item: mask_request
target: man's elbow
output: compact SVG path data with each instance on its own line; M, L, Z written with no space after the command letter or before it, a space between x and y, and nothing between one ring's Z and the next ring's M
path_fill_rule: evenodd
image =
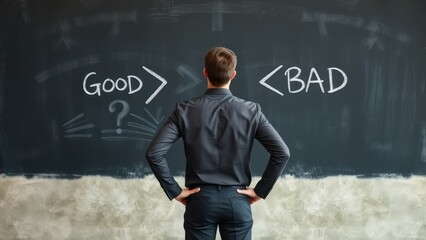
M280 153L278 154L279 158L283 160L283 162L285 162L289 160L291 153L290 155L290 151L288 147L286 146L288 145L284 145L281 149Z
M290 155L290 151L288 147L286 146L284 149L284 154L287 161L289 159L291 154Z
M155 162L155 160L157 157L157 156L151 146L149 146L146 151L145 153L145 157L148 162L151 163Z

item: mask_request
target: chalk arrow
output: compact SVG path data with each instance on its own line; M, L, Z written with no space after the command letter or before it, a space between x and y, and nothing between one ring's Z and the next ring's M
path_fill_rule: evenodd
M156 78L162 82L161 84L154 92L146 101L146 104L149 104L153 99L153 98L157 96L158 94L164 87L167 83L167 81L162 77L153 71L149 69L144 66L142 66L143 69Z
M376 45L378 49L382 51L384 50L384 46L378 38L377 36L372 36L362 42L368 47L369 51L370 50Z
M284 95L283 93L266 83L267 80L279 70L284 66L282 65L281 65L274 70L268 74L263 78L259 81L260 84L273 91L282 96Z
M196 76L196 75L192 69L187 66L183 65L179 65L176 69L176 70L181 76L185 78L186 77L190 79L191 81L191 83L186 86L182 86L177 88L175 92L179 94L182 93L194 87L199 84L202 80Z
M164 116L161 116L161 108L158 108L156 114L155 118L153 115L153 114L150 113L148 109L144 108L146 109L144 109L151 118L157 125L161 123L161 122L164 118Z

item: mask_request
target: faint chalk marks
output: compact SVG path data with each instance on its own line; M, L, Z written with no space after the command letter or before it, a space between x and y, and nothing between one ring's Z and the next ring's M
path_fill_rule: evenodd
M383 44L378 38L376 34L372 33L372 34L369 38L365 39L362 43L370 50L376 45L378 49L382 51L384 50L384 46Z
M129 127L133 127L141 130L149 132L148 134L147 132L146 135L151 135L149 133L156 134L154 133L156 133L156 129L146 126L143 125L139 123L133 122L129 122L128 125Z
M5 91L3 86L4 82L4 75L6 68L6 53L7 49L5 44L3 42L3 38L0 34L0 115L2 112L2 106L3 101L2 99L4 95L1 93ZM1 122L1 117L0 120Z
M81 114L78 115L62 125L64 127L71 125L72 126L71 124L79 120L85 116L82 112Z
M146 109L144 109L151 118L157 125L162 121L164 117L162 116L161 115L162 109L160 108L157 109L155 117L145 108Z
M117 111L112 109L115 105L119 104L123 105L123 109L120 112L117 117L117 129L105 129L100 132L104 135L100 139L107 140L127 140L146 141L150 141L157 131L158 125L164 118L161 114L161 108L158 108L155 116L146 109L144 110L148 115L154 122L153 122L134 113L129 112L130 108L128 103L122 100L116 100L111 103L109 109L111 113ZM127 126L131 128L128 129L121 129L123 119L128 113L134 120L127 121Z
M24 22L24 23L29 24L31 21L31 19L28 8L28 1L26 0L21 0L20 2L20 6L22 18Z
M423 162L426 162L426 121L424 124L423 122L422 137L423 137L422 144L421 157L420 157Z
M55 49L59 48L63 45L64 46L69 50L70 50L72 45L75 45L75 41L68 35L62 35L58 41L54 46Z
M69 60L57 65L43 71L38 74L37 74L35 78L38 83L42 83L50 78L55 76L66 72L72 70L91 65L96 64L100 62L100 59L98 55L91 55L78 59L73 59Z
M382 24L374 21L373 21L369 23L369 24L366 28L370 34L368 38L363 41L363 44L370 50L375 46L377 46L378 49L382 51L384 50L384 46L383 44L378 37L378 33L382 32L383 33L386 28L386 26L382 26ZM389 32L391 31L387 31L385 32Z
M148 109L144 109L147 115L146 118L130 112L130 106L125 100L115 100L109 104L108 109L110 113L118 113L115 119L116 121L116 128L108 129L104 129L99 133L102 140L112 140L125 141L129 140L134 141L151 141L152 138L156 133L158 129L158 125L163 121L162 108L157 108L155 114L152 114ZM62 125L65 133L64 137L69 139L82 138L91 138L95 135L88 131L92 129L96 126L88 121L84 113L80 113ZM123 124L123 123L128 113L128 117L127 124ZM127 126L128 128L123 128L123 126ZM120 110L119 106L123 107Z
M80 0L81 4L87 9L89 9L100 6L101 4L102 6L103 0Z
M7 53L6 40L4 40L5 36L1 34L0 35L0 149L2 149L0 152L0 159L4 160L9 159L10 151L9 149L13 149L8 145L7 135L5 131L4 123L5 117L4 118L5 111L3 111L3 109L5 105L5 101L4 101L6 89L5 84L6 59ZM0 162L0 166L1 168L1 164Z
M29 13L29 5L27 0L16 0L12 1L8 0L0 0L0 3L4 2L9 3L13 6L13 9L20 10L20 16L24 24L30 24L31 21L31 17ZM4 8L7 6L0 6ZM1 7L0 10L2 10Z
M224 4L220 1L213 3L212 8L212 31L214 31L221 32L223 29L223 11L227 9L224 8Z
M369 36L361 43L371 50L375 46L382 51L384 50L384 46L382 42L379 38L379 34L393 39L399 42L404 43L408 43L410 40L410 36L391 27L380 22L373 20L367 22L363 18L359 17L354 17L343 15L330 13L318 12L313 12L303 11L302 22L315 22L318 24L319 32L321 36L328 36L328 26L331 24L338 25L342 25L364 30L368 32Z
M178 17L190 14L205 13L211 14L212 18L212 22L211 26L213 31L223 31L223 14L235 13L242 12L246 10L245 4L239 3L224 3L221 1L215 1L213 2L204 3L184 4L177 4L170 2L157 6L151 9L154 12L150 14L151 19L158 22L164 22L177 21Z
M146 132L143 133L150 136L154 136L157 131L159 123L164 119L164 116L162 116L162 109L160 108L157 109L155 116L147 109L145 107L145 112L146 112L153 122L135 114L131 113L132 114L129 114L141 122L137 123L139 122L130 122L129 121L128 126L133 127Z
M69 32L71 28L71 24L67 21L63 21L59 23L58 30L60 36L58 41L54 46L55 49L57 49L61 47L61 46L65 46L69 51L71 48L71 46L76 44L71 35Z
M140 120L144 123L150 126L148 128L147 126L144 128L151 130L153 130L155 132L157 128L157 126L149 121L135 114L130 113L130 115ZM142 128L139 126L144 126L133 122L129 122L129 124L134 125L140 128Z
M134 136L135 137L129 136L104 136L100 138L103 140L129 140L146 141L150 141L151 139ZM123 130L122 133L123 134L143 134L143 133L136 131L127 130ZM106 134L111 133L115 133L115 130L102 130L102 133Z
M119 12L99 14L98 15L83 17L75 17L74 21L77 27L84 27L89 26L106 23L111 24L112 24L111 29L110 31L111 35L118 35L120 32L120 27L122 22L136 23L138 18L137 17L137 13L134 9L133 11L125 12Z
M302 22L316 22L318 23L319 31L322 36L327 36L328 34L327 24L338 24L345 25L357 28L361 28L364 24L364 20L362 18L356 17L351 17L343 15L329 13L317 12L312 13L305 11L303 11L302 20Z
M177 21L179 17L191 14L212 14L212 31L223 31L223 15L226 14L240 14L238 13L262 16L266 15L285 16L289 16L300 15L303 10L303 8L298 7L285 4L270 3L259 1L236 1L234 2L212 1L205 3L178 3L169 0L161 3L150 9L151 11L150 18L155 21L161 22L166 21Z
M345 107L341 110L340 115L339 136L341 140L345 140L349 139L351 126L350 124L350 120L352 119L350 116L350 109L347 107Z
M142 56L138 53L132 52L112 52L111 55L111 60L116 61L135 61L133 60L138 59Z
M120 27L123 22L136 23L137 21L137 14L136 10L132 10L134 11L122 12L104 13L91 16L77 17L73 19L61 21L62 22L55 23L39 31L36 36L39 40L53 35L59 34L59 42L54 46L57 47L63 44L69 49L75 42L71 37L71 32L73 29L101 24L111 24L110 34L117 36L120 32Z
M172 3L170 2L164 2L162 1L158 3L153 7L151 8L151 12L149 15L150 19L156 22L174 22L178 21L178 17L171 14L170 10Z
M359 0L338 0L338 3L337 4L341 6L351 10L354 9L354 8L357 4L358 6Z
M69 138L90 138L94 135L89 133L83 131L94 128L94 125L90 123L87 123L87 119L85 119L85 114L82 113L78 114L78 115L62 125L64 129L66 134L65 133L64 137ZM82 132L84 133L79 133Z
M203 81L199 78L197 76L194 70L189 67L185 65L179 65L176 69L176 70L178 73L180 75L185 78L185 77L192 81L191 82L191 83L185 86L181 86L177 88L176 89L176 93L180 94L194 87Z

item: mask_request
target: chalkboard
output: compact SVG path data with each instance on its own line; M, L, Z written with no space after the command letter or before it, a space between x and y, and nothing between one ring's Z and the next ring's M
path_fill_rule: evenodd
M285 173L301 177L321 177L340 174L361 176L426 174L426 3L422 1L353 0L217 1L115 1L111 0L51 1L1 0L0 62L0 173L10 175L25 175L44 174L48 176L69 177L88 175L105 175L117 177L141 177L151 173L144 157L146 146L173 110L175 102L203 94L207 85L202 75L204 55L210 47L225 46L234 50L238 57L237 76L230 88L234 95L260 103L263 111L290 147L292 156ZM183 174L185 162L181 140L168 153L167 158L175 174ZM252 156L253 175L261 175L269 154L256 142Z

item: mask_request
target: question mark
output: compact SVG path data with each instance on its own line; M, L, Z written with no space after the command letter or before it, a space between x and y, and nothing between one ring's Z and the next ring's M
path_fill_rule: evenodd
M117 134L120 134L124 131L120 128L122 119L129 113L129 109L130 109L129 105L126 101L120 100L116 100L112 102L111 102L109 106L109 111L112 113L116 111L116 106L114 105L121 104L123 107L121 111L117 116L117 126L118 128L116 130Z

